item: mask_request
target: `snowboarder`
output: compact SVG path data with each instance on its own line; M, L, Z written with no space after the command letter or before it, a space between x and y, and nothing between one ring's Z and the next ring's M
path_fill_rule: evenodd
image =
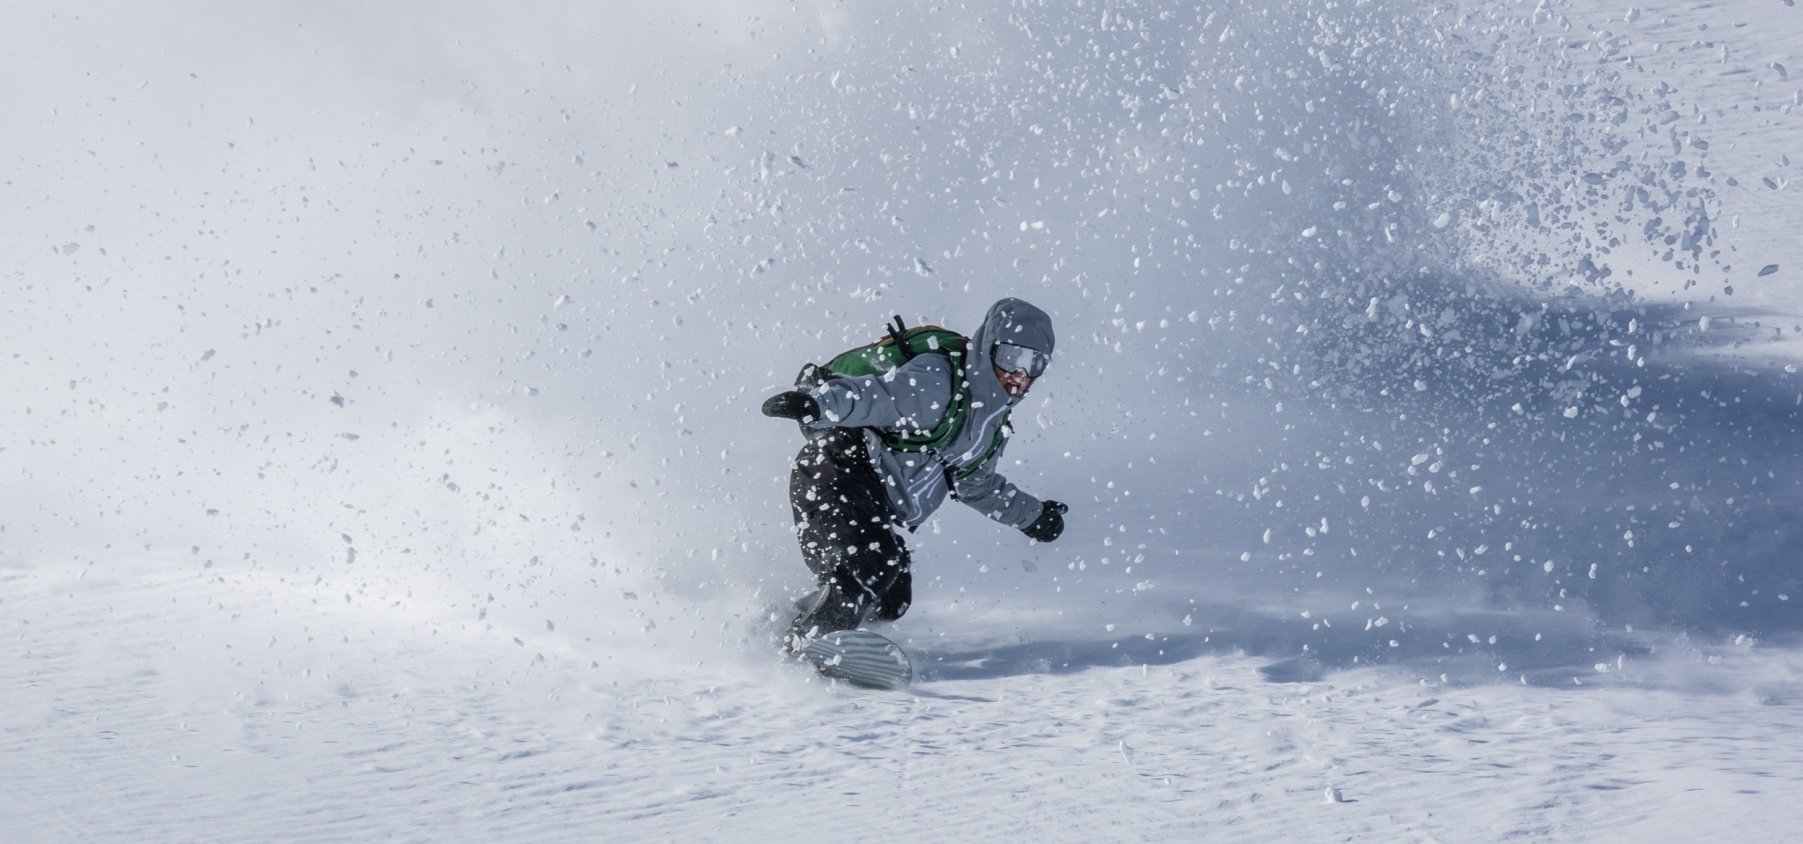
M1055 344L1050 316L1026 301L1009 297L994 304L969 342L943 329L915 328L908 334L931 330L951 339L925 338L924 351L897 358L899 366L876 375L816 377L817 386L778 393L762 405L764 415L797 420L808 440L795 459L790 482L790 499L804 561L816 578L819 589L801 601L784 646L794 651L824 633L857 628L867 620L894 621L906 612L911 601L911 559L901 531L916 529L950 496L994 520L1016 528L1036 542L1051 542L1061 536L1066 505L1026 494L995 471L1009 433L1006 418L1048 366ZM887 344L905 345L899 319Z

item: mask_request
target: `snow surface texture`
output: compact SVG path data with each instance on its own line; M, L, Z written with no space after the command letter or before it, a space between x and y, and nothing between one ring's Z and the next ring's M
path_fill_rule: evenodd
M1803 121L1803 14L1786 0L1718 5L1005 2L871 9L830 2L718 4L693 0L639 9L449 3L424 16L355 6L36 4L16 9L6 71L4 362L11 401L0 418L0 726L0 839L11 841L368 840L789 840L858 815L872 839L989 840L1780 840L1799 825L1799 570L1803 306L1791 156ZM1059 321L1060 359L1019 412L1005 472L1028 490L1073 504L1064 539L1038 546L954 507L914 537L917 606L884 632L908 648L919 678L907 693L851 692L774 659L769 637L804 581L783 498L795 431L756 412L801 364L873 337L890 314L966 328L1004 294L1034 300Z

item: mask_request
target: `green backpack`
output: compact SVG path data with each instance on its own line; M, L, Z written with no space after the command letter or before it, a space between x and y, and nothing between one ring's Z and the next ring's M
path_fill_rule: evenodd
M972 397L966 375L966 365L970 339L951 330L929 324L907 328L898 314L885 337L843 352L823 364L806 364L796 379L797 388L813 389L836 377L856 377L887 374L923 353L945 355L950 363L952 395L949 409L937 426L931 430L897 431L879 430L878 434L892 450L907 452L933 452L956 438L969 414ZM983 456L956 473L956 477L966 476L982 466L1000 447L1006 437L1007 421L1005 417Z

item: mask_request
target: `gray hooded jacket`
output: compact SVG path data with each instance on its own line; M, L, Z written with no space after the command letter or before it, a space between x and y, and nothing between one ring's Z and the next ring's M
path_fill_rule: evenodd
M833 379L811 392L823 412L810 428L864 427L870 453L896 512L910 529L920 526L949 495L998 522L1018 528L1031 524L1042 512L1042 501L1018 489L995 471L1007 442L950 489L947 468L960 473L982 458L1006 412L1019 400L1011 398L995 375L990 350L999 341L1053 353L1054 335L1049 315L1024 300L1009 298L992 305L981 327L972 335L966 373L973 403L957 436L938 451L900 452L888 448L874 429L934 429L942 419L952 399L952 366L945 355L922 354L884 375Z

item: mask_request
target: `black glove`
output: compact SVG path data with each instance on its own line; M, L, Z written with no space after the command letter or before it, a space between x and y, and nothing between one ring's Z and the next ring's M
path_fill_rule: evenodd
M792 419L805 424L819 418L820 409L817 401L808 393L796 390L792 390L777 394L766 400L762 406L762 414L771 417Z
M1068 512L1068 506L1060 502L1048 500L1043 502L1042 512L1034 522L1020 529L1026 536L1039 542L1052 542L1060 536L1064 528L1064 522L1062 514Z

